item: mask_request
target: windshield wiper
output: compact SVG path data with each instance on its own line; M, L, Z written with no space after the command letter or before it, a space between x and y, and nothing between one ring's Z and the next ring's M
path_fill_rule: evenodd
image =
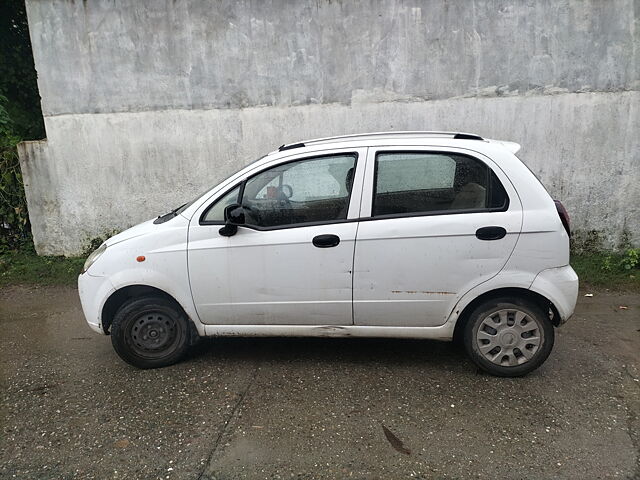
M160 215L155 219L153 223L156 224L160 224L165 222L173 218L178 215L178 211L186 205L186 203L176 208L165 214L161 215Z
M186 203L185 203L174 209L170 212L168 213L173 213L175 217L178 213L177 212L185 206L188 204Z

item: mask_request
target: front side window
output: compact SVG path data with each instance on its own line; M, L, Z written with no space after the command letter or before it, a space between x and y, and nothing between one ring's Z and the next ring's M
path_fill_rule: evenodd
M476 159L466 156L452 153L412 152L379 153L376 158L376 176L372 215L376 216L419 213L474 210L488 210L505 209L509 203L506 192L495 175L487 165Z
M204 222L211 223L220 224L224 223L224 211L227 206L238 202L238 197L240 188L239 186L234 188L213 204L206 212L202 219Z
M250 178L246 183L241 201L245 211L245 222L250 225L264 228L298 224L336 221L346 219L356 161L356 154L326 156L302 160L279 165Z

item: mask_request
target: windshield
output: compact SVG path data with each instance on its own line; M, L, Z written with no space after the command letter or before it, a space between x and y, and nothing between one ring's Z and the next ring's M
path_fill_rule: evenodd
M189 202L177 208L173 211L176 215L180 214L205 195L214 187L210 186L204 191L199 194L193 199ZM267 156L265 154L257 159L245 165L241 168L230 175L220 182L218 183L222 183L235 175L240 171L248 166L261 160Z

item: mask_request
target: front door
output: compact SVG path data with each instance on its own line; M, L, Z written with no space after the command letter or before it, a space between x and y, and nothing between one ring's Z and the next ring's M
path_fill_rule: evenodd
M400 149L370 149L363 195L363 217L358 230L354 263L354 324L359 325L392 326L435 326L443 324L459 298L470 289L496 275L508 260L519 236L522 219L521 204L511 184L501 171L488 159L452 151L422 148Z
M190 229L188 257L191 286L195 305L202 322L207 324L234 325L246 324L265 325L352 325L352 269L357 223L349 218L356 217L363 173L358 173L358 155L364 161L365 149L352 151L336 152L279 162L248 178L215 201L199 219L194 217ZM219 234L224 206L239 202L245 210L246 225L239 227L235 235L226 237Z

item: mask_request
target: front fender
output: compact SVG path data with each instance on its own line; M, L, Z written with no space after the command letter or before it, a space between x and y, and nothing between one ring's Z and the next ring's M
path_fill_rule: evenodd
M119 290L126 287L139 285L152 287L162 291L174 298L193 322L199 334L204 336L204 327L200 320L194 305L190 290L188 288L189 284L187 279L177 280L175 277L156 270L142 268L134 268L136 269L121 270L111 276L110 280L115 291ZM187 288L180 288L180 285L186 285Z

